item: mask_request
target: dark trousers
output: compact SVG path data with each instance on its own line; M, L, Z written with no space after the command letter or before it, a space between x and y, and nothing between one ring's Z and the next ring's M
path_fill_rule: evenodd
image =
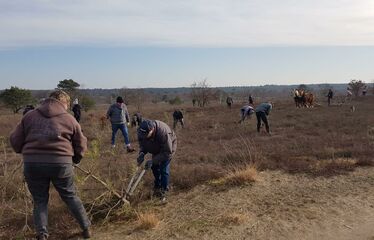
M74 116L78 123L79 121L80 123L80 113L79 115L74 113Z
M168 191L168 187L170 174L170 163L171 159L166 159L168 160L161 161L160 163L152 165L152 171L155 179L154 180L154 189L160 189L163 191Z
M127 127L126 125L122 123L123 124L112 124L112 133L111 144L113 145L115 144L115 140L116 134L118 130L121 130L122 133L124 138L125 144L130 144L129 136Z
M173 129L174 128L175 129L178 123L179 121L182 127L183 129L184 127L184 122L183 118L181 119L174 119Z
M72 214L79 224L83 231L91 225L85 209L80 199L76 193L76 189L74 185L74 176L72 164L61 164L39 163L24 163L24 174L30 192L32 196L34 205L33 214L35 227L38 234L48 234L47 225L48 227L48 211L49 191L50 183L52 183L62 199L66 204Z
M264 113L266 112L256 112L257 122L257 131L260 132L261 125L261 121L265 124L266 130L269 134L270 132L270 130L266 114Z

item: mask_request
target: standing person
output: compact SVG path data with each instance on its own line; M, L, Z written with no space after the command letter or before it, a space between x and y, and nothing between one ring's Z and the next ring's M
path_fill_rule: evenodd
M118 96L115 103L110 106L107 112L107 118L111 120L110 121L112 126L112 136L111 140L112 148L116 147L115 146L115 140L116 134L118 130L122 130L121 131L123 135L127 152L134 152L135 150L136 149L132 148L130 143L128 131L126 124L126 123L129 124L129 114L126 106L123 101L122 97Z
M350 88L348 87L347 86L346 95L346 99L349 100L352 98L352 92Z
M24 115L30 111L35 109L36 108L32 105L26 105L25 109L24 107L23 115Z
M253 102L253 98L250 93L248 100L249 104L253 106L254 100Z
M257 106L255 110L257 119L257 132L260 132L261 125L261 121L265 124L266 130L268 134L270 134L270 130L267 117L269 114L272 108L272 104L270 103L261 103L261 104Z
M331 99L333 98L333 92L330 88L327 95L328 101L328 105L329 107L331 103Z
M173 121L174 119L173 129L175 129L178 123L179 121L182 127L183 129L184 127L184 117L182 111L178 109L175 109L174 113L173 111Z
M49 97L37 109L26 114L10 136L10 141L12 146L16 153L22 153L24 165L24 176L33 199L34 208L33 210L34 222L37 233L37 239L43 240L48 238L48 206L50 181L52 183L62 199L66 204L72 214L79 224L83 231L82 234L84 238L90 238L90 233L89 229L90 223L87 214L79 197L77 196L74 181L73 163L78 164L81 160L85 151L87 150L87 139L83 134L80 125L67 111L70 102L70 98L68 94L60 90L51 93Z
M176 151L177 145L177 138L174 132L166 123L156 120L144 120L138 129L138 138L140 147L140 151L137 160L138 165L142 165L145 156L148 152L152 154L152 160L146 163L146 168L151 168L154 176L154 195L161 198L162 201L166 201L166 194L169 189L170 163Z
M239 121L239 123L245 122L244 121L247 117L250 118L250 117L254 112L254 111L253 107L249 105L246 105L242 107L240 111L241 111L241 119Z
M78 99L75 99L73 103L73 107L72 110L74 114L74 118L76 119L78 123L80 122L81 114L81 107L78 102Z
M228 96L226 100L227 105L231 110L232 103L233 105L233 101L232 97Z
M362 95L365 96L366 96L367 90L367 86L365 85L362 91Z

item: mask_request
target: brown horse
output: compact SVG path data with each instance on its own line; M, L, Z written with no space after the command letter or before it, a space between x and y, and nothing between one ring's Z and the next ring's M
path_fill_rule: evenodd
M312 107L314 106L315 96L311 93L306 92L304 89L294 89L293 94L294 92L294 99L296 107L300 108L301 107Z
M306 93L304 94L305 96L305 107L311 108L314 107L315 97L312 93Z

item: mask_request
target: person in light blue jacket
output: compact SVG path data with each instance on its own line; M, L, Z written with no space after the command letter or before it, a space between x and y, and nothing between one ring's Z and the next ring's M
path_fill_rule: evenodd
M246 105L242 107L240 111L241 111L241 119L239 121L239 123L245 122L244 121L247 117L250 118L251 116L254 112L254 111L253 107L249 105Z

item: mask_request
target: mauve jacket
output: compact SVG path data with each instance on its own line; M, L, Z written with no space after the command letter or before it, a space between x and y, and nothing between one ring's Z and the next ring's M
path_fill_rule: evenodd
M87 149L87 139L83 134L80 126L73 116L66 111L63 104L57 100L52 98L47 98L41 106L25 115L10 136L10 141L12 146L16 153L22 153L24 156L24 161L27 162L28 156L34 155L65 156L65 158L43 158L42 162L54 163L60 159L70 160L70 164L73 155L78 158L82 158L84 153Z

